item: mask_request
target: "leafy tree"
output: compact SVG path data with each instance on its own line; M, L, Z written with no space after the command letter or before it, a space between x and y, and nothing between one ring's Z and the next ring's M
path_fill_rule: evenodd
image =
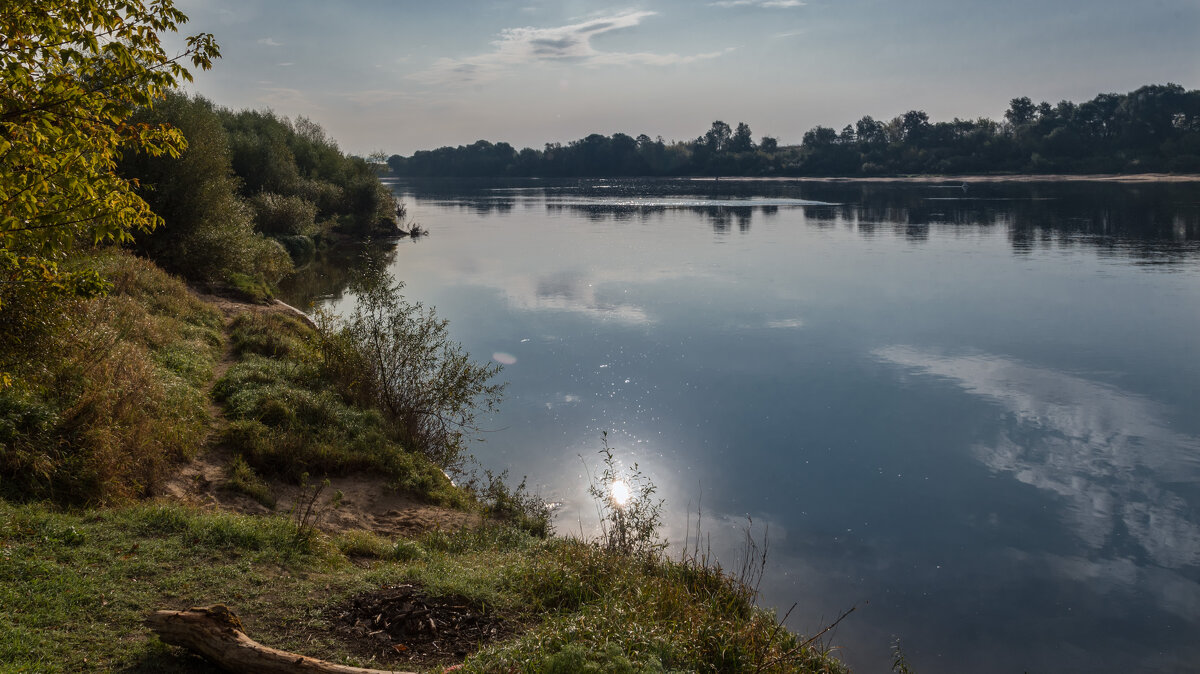
M1020 97L1011 99L1009 109L1005 114L1005 118L1014 126L1019 126L1027 124L1033 121L1037 109L1029 97Z
M740 121L729 142L729 151L734 152L747 152L754 150L754 144L751 131L749 126L743 122Z
M886 144L887 140L883 124L868 116L863 116L855 125L855 135L859 144L870 147L877 147Z
M138 237L138 247L161 266L194 282L221 283L238 274L274 282L293 268L284 249L254 232L253 209L237 195L238 179L233 173L224 126L212 103L201 97L191 97L178 92L170 92L153 108L142 108L130 119L136 123L167 125L182 132L188 141L188 147L178 157L137 155L127 156L120 164L120 173L137 182L154 212L163 218L166 226Z
M806 132L803 137L803 145L813 148L817 148L832 145L838 142L838 136L836 131L832 128L821 126L817 126Z
M192 77L183 62L186 58L193 67L208 69L219 51L210 33L187 37L185 52L170 58L163 49L158 36L187 20L170 0L26 0L0 3L0 219L0 308L22 293L90 294L103 289L98 274L89 270L68 271L59 265L75 245L130 240L134 232L151 231L161 220L115 170L118 158L128 150L177 156L187 144L178 130L130 122L135 107L151 105L167 88Z
M711 128L703 137L705 143L710 151L715 152L721 152L726 150L732 137L732 131L729 125L720 120L713 122Z
M1085 103L1035 103L1027 97L1013 99L1002 123L983 118L932 123L925 112L914 109L883 124L868 116L842 128L815 127L804 135L802 145L780 148L773 138L764 137L756 153L746 125L739 122L736 132L718 119L707 132L690 141L668 143L642 135L634 139L638 161L631 161L629 137L619 133L609 138L596 133L567 145L547 144L544 151L522 149L519 162L469 163L470 149L462 147L415 153L412 158L392 157L388 163L398 175L419 176L485 175L493 176L726 175L842 175L903 173L1088 172L1165 170L1190 172L1200 170L1200 91L1188 91L1178 85L1149 85L1124 95L1102 94ZM469 174L459 167L470 165Z
M910 110L900 117L900 126L905 142L912 143L916 143L924 139L930 127L928 115L924 111L916 110Z
M280 194L291 194L300 189L301 179L295 158L289 145L291 130L285 121L280 119L271 111L258 111L244 110L236 113L221 111L222 119L227 135L233 170L242 180L241 191L244 196L252 196L261 192L270 192Z

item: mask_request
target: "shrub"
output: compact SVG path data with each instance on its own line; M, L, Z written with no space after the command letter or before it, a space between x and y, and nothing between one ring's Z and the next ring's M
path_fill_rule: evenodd
M379 182L378 178L362 159L357 159L350 162L353 169L353 177L345 183L344 191L345 209L351 217L349 229L355 234L368 236L373 233L394 231L397 208L396 202L390 190Z
M465 497L430 459L408 452L394 440L380 412L345 401L325 377L317 359L310 359L303 337L308 328L290 316L274 314L246 314L234 320L233 345L246 354L244 360L230 368L214 386L212 396L223 405L232 420L222 432L221 443L241 455L249 466L262 474L297 479L306 472L315 475L337 475L355 472L375 472L389 477L397 489L443 505L464 505ZM263 352L274 353L276 357L256 355Z
M458 343L448 338L447 322L419 303L408 303L400 293L403 283L382 283L374 285L361 294L354 314L334 333L327 322L322 352L326 367L345 381L349 372L337 359L348 358L362 379L352 381L351 394L367 397L384 414L402 445L411 451L419 451L442 467L456 468L461 465L465 433L478 430L475 421L478 410L492 411L500 399L503 385L487 383L501 370L497 364L476 365Z
M17 496L40 491L49 482L59 458L54 448L53 431L57 423L57 412L44 401L17 386L0 388L0 492Z
M250 272L256 277L269 284L274 284L294 270L294 266L287 251L279 241L255 235L242 242L250 261Z
M255 354L272 358L290 358L300 360L306 359L311 350L305 341L314 333L297 317L276 312L266 313L245 312L235 317L230 325L231 343L235 354L239 356Z
M299 267L306 265L314 259L316 251L316 245L311 237L304 235L277 235L273 237L287 252L291 259L294 266Z
M315 204L299 196L288 196L265 192L256 195L249 200L254 213L254 221L257 231L270 235L296 235L311 236L317 232L316 221L317 208Z
M297 184L297 194L306 200L316 205L318 209L318 214L326 218L341 211L344 200L343 189L336 184L326 180L302 179Z
M139 247L163 267L192 281L212 284L228 280L234 274L275 282L291 269L290 260L282 246L253 232L252 210L237 195L238 182L232 171L226 133L211 101L170 91L153 109L143 107L133 117L138 122L169 124L181 130L188 140L188 150L178 158L129 155L122 160L120 170L125 177L138 180L142 186L141 195L167 225L137 239Z
M475 476L465 485L481 503L486 515L508 522L509 524L540 538L547 538L552 532L550 508L542 498L527 491L525 478L514 488L507 484L507 470L497 474L485 469L483 480Z

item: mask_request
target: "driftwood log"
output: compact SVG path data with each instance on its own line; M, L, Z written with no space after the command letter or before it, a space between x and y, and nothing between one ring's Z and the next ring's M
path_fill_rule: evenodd
M240 621L226 606L218 604L210 607L197 607L184 611L160 610L147 618L146 625L167 644L184 647L199 654L211 662L231 672L275 674L410 674L340 665L264 646L249 638L244 632Z

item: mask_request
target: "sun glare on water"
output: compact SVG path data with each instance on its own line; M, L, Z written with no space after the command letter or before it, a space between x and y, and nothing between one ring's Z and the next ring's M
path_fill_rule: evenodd
M631 497L631 492L629 487L623 480L617 480L612 482L610 489L611 498L617 506L623 506L627 504Z

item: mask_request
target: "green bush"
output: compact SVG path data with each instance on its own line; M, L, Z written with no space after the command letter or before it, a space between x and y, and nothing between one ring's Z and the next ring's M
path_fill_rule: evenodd
M367 236L377 232L385 233L395 229L395 218L397 214L397 205L391 191L379 182L378 178L362 159L352 160L353 176L344 183L345 211L350 217L348 229L360 236Z
M254 471L241 455L237 455L229 467L229 474L226 486L231 489L247 495L269 508L273 508L276 503L276 499L269 485L260 477Z
M299 196L286 196L279 194L264 192L253 196L249 201L254 213L254 221L257 231L269 235L294 235L313 236L317 231L316 220L317 208L315 204Z
M254 202L258 230L273 235L306 235L314 238L323 237L334 227L357 238L393 232L396 204L390 190L381 184L372 166L360 158L345 155L319 125L303 117L290 121L267 111L239 111L219 110L219 115L227 134L232 168L241 181L241 194Z
M228 280L233 274L275 282L291 269L290 259L282 247L254 232L252 211L237 194L238 182L232 171L226 133L214 105L205 99L169 91L164 99L152 108L143 108L134 114L134 121L141 123L169 124L181 130L188 141L188 149L179 158L130 155L121 160L120 171L124 177L138 180L142 187L140 194L165 221L165 226L138 238L138 246L161 266L194 282L213 284Z
M543 499L527 490L525 478L515 487L509 487L507 470L497 474L485 469L482 479L475 475L465 486L480 502L486 515L503 521L516 528L527 532L539 538L547 538L552 532L552 525L549 507Z
M0 492L16 497L42 491L53 475L60 458L55 448L54 433L58 420L57 411L45 401L18 386L0 388Z
M315 352L307 343L314 335L313 331L297 317L276 312L262 314L249 312L244 312L235 317L230 324L231 345L235 354L239 356L254 354L278 359L283 358L297 360L311 359Z
M305 472L314 475L341 475L356 472L377 472L389 477L398 489L443 505L465 505L465 496L454 488L443 472L427 458L410 453L394 440L380 413L344 400L324 376L318 360L308 358L302 336L308 328L289 316L247 314L234 320L234 345L246 353L243 360L230 368L213 387L212 396L223 405L231 421L223 431L220 442L241 455L250 467L263 474L298 480ZM259 356L255 352L274 352L278 357Z
M316 252L316 245L313 239L307 235L277 235L273 237L288 253L295 267L301 267L309 263L314 259Z
M319 217L328 224L323 229L327 229L332 226L330 218L343 211L344 199L344 190L338 185L327 180L315 179L302 179L297 183L296 191L298 195L317 206Z
M363 396L383 413L396 437L408 450L420 452L439 465L452 470L461 467L465 434L479 430L474 423L478 410L492 411L500 400L503 385L488 383L501 369L497 364L475 364L459 344L448 337L447 322L420 303L408 303L400 293L403 285L384 282L363 290L353 315L341 324L325 325L322 354L326 368L337 376L357 396ZM343 358L352 365L346 368Z

